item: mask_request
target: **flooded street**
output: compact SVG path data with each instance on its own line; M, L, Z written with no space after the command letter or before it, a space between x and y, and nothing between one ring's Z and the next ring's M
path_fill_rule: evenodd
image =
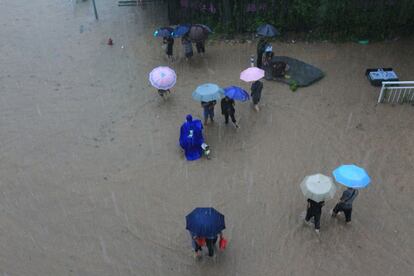
M212 159L187 162L178 146L179 127L189 112L200 119L203 113L200 104L192 100L191 93L200 83L213 82L221 86L238 85L248 90L249 86L239 80L239 73L249 65L250 55L255 53L255 43L236 44L213 42L207 45L205 57L195 56L188 63L184 60L180 41L176 39L174 50L176 60L169 64L161 48L161 39L151 36L156 28L167 24L165 8L161 3L147 3L145 7L118 7L116 0L96 0L100 21L95 20L90 1L61 0L12 1L0 0L0 183L0 276L43 275L333 275L411 275L414 268L414 202L414 107L408 104L402 105L376 104L380 88L371 86L364 75L365 69L375 67L393 67L402 80L414 80L414 40L405 39L368 45L320 43L273 43L275 55L291 56L321 68L327 75L314 85L291 92L286 84L264 81L262 108L257 114L248 103L236 103L236 112L241 128L237 130L225 124L217 104L216 123L205 127L206 140L212 148ZM374 182L355 199L352 225L344 225L343 216L336 220L328 215L341 193L323 207L320 236L302 222L301 216L307 205L298 185L306 175L320 172L327 175L342 163L355 163L367 169ZM194 259L189 236L185 229L185 215L197 206L214 206L226 216L228 248L213 258ZM148 74L155 66L168 64L177 72L178 80L170 98L164 102L148 82ZM114 46L107 46L107 38L113 38Z

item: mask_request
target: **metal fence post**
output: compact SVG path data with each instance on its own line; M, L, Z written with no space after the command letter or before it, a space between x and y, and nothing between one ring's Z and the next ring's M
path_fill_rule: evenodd
M92 0L94 11L95 16L96 20L100 19L98 17L98 13L97 12L95 0Z
M385 85L386 84L382 83L382 86L378 100L377 104L378 103L381 103L383 99L384 94L383 96L385 89Z

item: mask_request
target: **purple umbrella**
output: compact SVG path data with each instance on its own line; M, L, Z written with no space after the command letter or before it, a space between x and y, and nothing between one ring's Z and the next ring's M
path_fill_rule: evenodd
M224 88L225 93L224 94L224 95L230 98L235 100L244 102L250 99L249 94L243 89L239 87L235 86L231 86Z
M251 82L256 81L264 77L265 72L261 69L256 67L251 67L241 72L240 77L240 79L246 82Z
M191 40L194 41L202 41L207 39L209 31L207 29L200 25L192 25L190 29L188 34Z
M164 66L159 66L161 67L154 68L149 75L149 82L150 80L152 86L158 89L166 90L171 88L175 85L177 77L175 71L168 67Z

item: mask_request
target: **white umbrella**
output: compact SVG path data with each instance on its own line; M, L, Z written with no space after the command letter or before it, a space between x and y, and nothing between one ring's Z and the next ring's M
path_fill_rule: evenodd
M331 199L334 197L337 188L334 183L332 178L321 174L316 174L314 175L306 176L300 185L302 191L305 197L314 200L315 202L319 202Z

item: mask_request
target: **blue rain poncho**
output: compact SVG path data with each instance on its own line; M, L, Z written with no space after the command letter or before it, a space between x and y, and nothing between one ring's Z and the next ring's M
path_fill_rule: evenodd
M180 139L179 137L180 146L184 149L186 158L188 161L196 160L202 157L202 148L201 146L204 142L203 134L202 133L203 127L201 121L197 119L193 120L191 115L187 115L185 124L184 122L180 129Z

